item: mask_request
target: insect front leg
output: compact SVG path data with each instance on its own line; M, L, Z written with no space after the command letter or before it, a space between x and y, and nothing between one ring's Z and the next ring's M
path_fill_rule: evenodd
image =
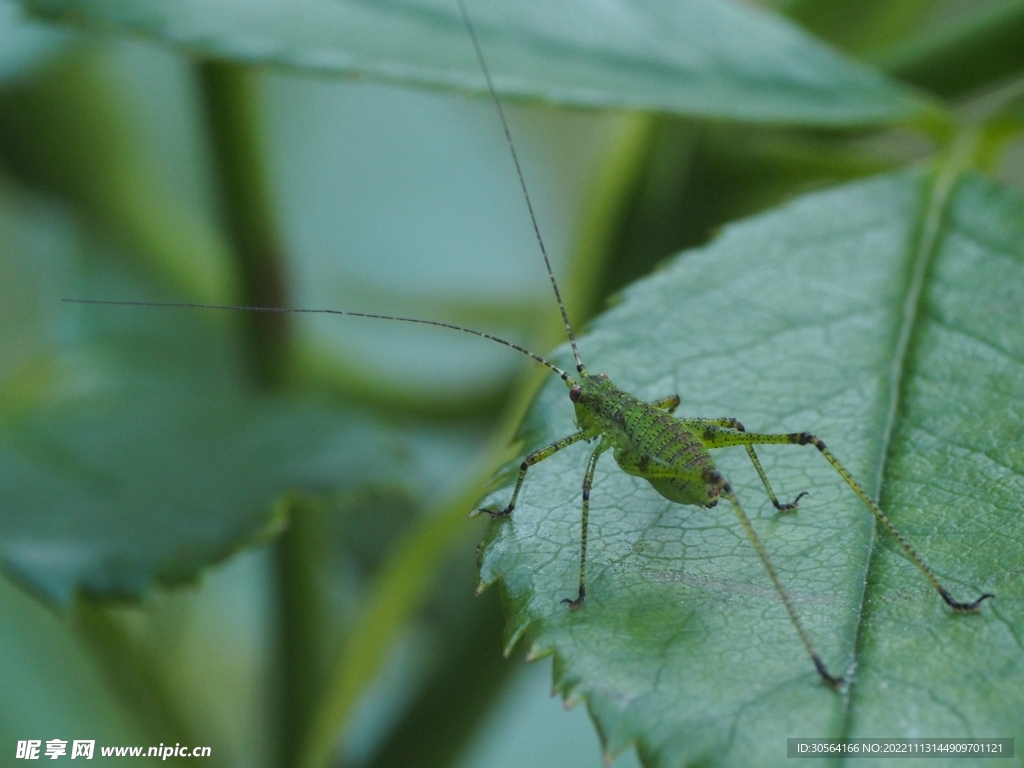
M890 519L825 445L821 439L809 432L774 434L736 432L738 433L722 433L718 443L707 447L717 448L729 445L743 445L749 447L756 444L772 444L811 445L816 448L871 511L878 521L896 541L914 564L918 567L947 604L954 610L962 612L976 612L983 600L996 597L991 593L985 593L972 602L962 602L955 600L926 564L923 559Z
M529 454L521 464L516 484L509 504L502 510L495 510L487 508L482 508L475 511L470 517L483 513L489 514L493 518L497 518L507 516L513 511L527 472L529 467L549 457L558 451L581 440L586 439L589 433L582 429L580 431L559 439Z
M588 530L589 506L589 498L597 462L600 456L609 446L603 439L590 456L584 477L582 492L581 539L581 548L578 596L574 599L565 598L561 601L568 605L573 610L577 609L584 602L586 594L585 581L586 557Z
M651 405L655 407L666 411L672 414L681 402L679 394L672 395L651 401Z
M821 677L833 688L838 688L843 682L843 678L830 673L812 644L810 638L802 624L774 566L768 556L763 544L757 535L748 517L741 507L730 485L718 471L709 471L705 476L705 482L720 487L720 495L728 499L742 527L761 560L782 601L792 623Z

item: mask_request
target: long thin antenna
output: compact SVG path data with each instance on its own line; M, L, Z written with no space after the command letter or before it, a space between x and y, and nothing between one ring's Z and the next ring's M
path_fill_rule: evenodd
M452 324L436 321L387 315L328 309L311 309L223 305L187 302L157 302L62 298L62 302L99 305L210 309L267 313L323 314L395 321L435 326L462 332L493 341L525 354L548 368L565 380L569 378L567 373L544 358L516 344L490 334Z
M582 373L584 369L564 304L550 262L534 210L506 117L499 97L495 89L476 34L463 0L457 0L461 15L470 37L490 94L495 104L504 132L508 148L512 157L523 193L538 245L542 254L573 352L578 372Z

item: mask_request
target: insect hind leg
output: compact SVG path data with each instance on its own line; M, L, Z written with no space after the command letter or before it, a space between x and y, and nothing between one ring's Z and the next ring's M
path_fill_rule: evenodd
M751 446L767 444L813 445L869 509L877 520L900 546L949 606L957 612L976 612L984 600L996 597L991 593L984 593L972 602L958 602L940 582L916 550L885 513L827 447L819 437L808 432L771 434L772 433L723 432L716 436L716 444L707 446L711 448L719 448L731 445L744 445L749 451Z
M718 471L709 471L705 477L705 482L720 487L720 495L729 501L747 537L756 551L785 607L788 615L817 671L824 681L833 688L838 688L844 681L843 677L831 674L814 647L807 632L803 626L774 566L770 559L762 542L756 533L750 520L740 505L730 485Z

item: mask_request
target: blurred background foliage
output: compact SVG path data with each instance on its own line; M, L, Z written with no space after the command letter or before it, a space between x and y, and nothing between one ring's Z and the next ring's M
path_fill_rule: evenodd
M474 549L483 527L464 521L496 468L513 456L507 444L542 373L501 347L434 330L352 320L60 304L61 296L338 308L426 317L488 330L544 353L562 334L493 105L485 98L284 66L278 58L178 44L172 22L155 30L129 20L146 3L28 3L38 18L10 0L0 0L0 482L4 579L0 584L0 735L5 753L23 738L97 738L102 744L211 744L215 765L299 765L313 733L333 744L333 763L354 766L597 766L601 747L585 715L548 698L549 670L501 656L503 622L497 589L475 597ZM728 114L577 108L505 95L512 130L545 236L578 330L616 292L676 251L706 242L720 226L811 190L925 159L942 139L942 126L921 132L906 115L882 120L730 119ZM1024 2L780 0L773 10L854 58L945 101L965 121L1000 107L1008 127L1024 119ZM991 174L1024 187L1024 153L1018 144L999 154Z

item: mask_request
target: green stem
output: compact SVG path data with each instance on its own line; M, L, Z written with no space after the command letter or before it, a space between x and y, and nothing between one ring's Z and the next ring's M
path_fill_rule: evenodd
M480 497L481 482L474 482L439 514L428 514L415 523L396 545L378 572L352 632L335 658L324 678L321 695L297 764L305 768L323 768L328 764L341 730L366 687L373 681L386 659L395 638L430 595L440 569L454 548L479 533L478 528L466 524L466 513Z
M258 114L258 95L253 77L243 65L219 61L209 61L199 65L199 74L225 223L233 246L241 285L240 303L253 306L287 306L285 267L263 160L265 155ZM289 319L285 313L244 313L241 319L246 325L250 361L256 381L265 386L279 386L285 377Z
M246 66L222 61L208 61L199 65L198 71L224 219L233 248L241 290L240 303L250 306L287 306L286 275L281 240L275 226L274 210L264 164L265 150L260 130L257 84ZM316 521L293 503L288 511L292 513L292 530L284 535L275 548L279 613L277 659L280 687L277 737L278 765L293 765L306 730L316 689L318 632L319 626L313 570L318 566L312 551L317 540ZM280 389L288 371L289 317L283 313L242 313L250 372L255 384L262 389Z
M437 666L390 735L386 743L369 764L367 768L442 768L453 764L468 740L476 732L482 718L487 715L489 705L511 673L520 668L502 655L504 621L497 589L478 596L466 591L464 600L473 602L462 609L472 615L457 627L447 626L442 628L448 638Z
M646 180L647 161L652 152L658 121L647 113L637 113L626 117L610 150L588 187L591 191L581 212L570 262L569 284L574 301L569 307L571 321L579 327L602 307L607 296L627 283L628 278L620 273L620 242L633 210L634 202ZM634 263L630 267L630 274L643 271L649 264Z
M324 564L324 549L327 541L324 511L316 505L297 499L283 501L290 523L276 545L276 583L278 603L278 672L281 686L277 712L279 718L278 749L278 766L296 765L321 687L320 675L322 671L322 641L325 630L325 609L317 583L317 576Z

